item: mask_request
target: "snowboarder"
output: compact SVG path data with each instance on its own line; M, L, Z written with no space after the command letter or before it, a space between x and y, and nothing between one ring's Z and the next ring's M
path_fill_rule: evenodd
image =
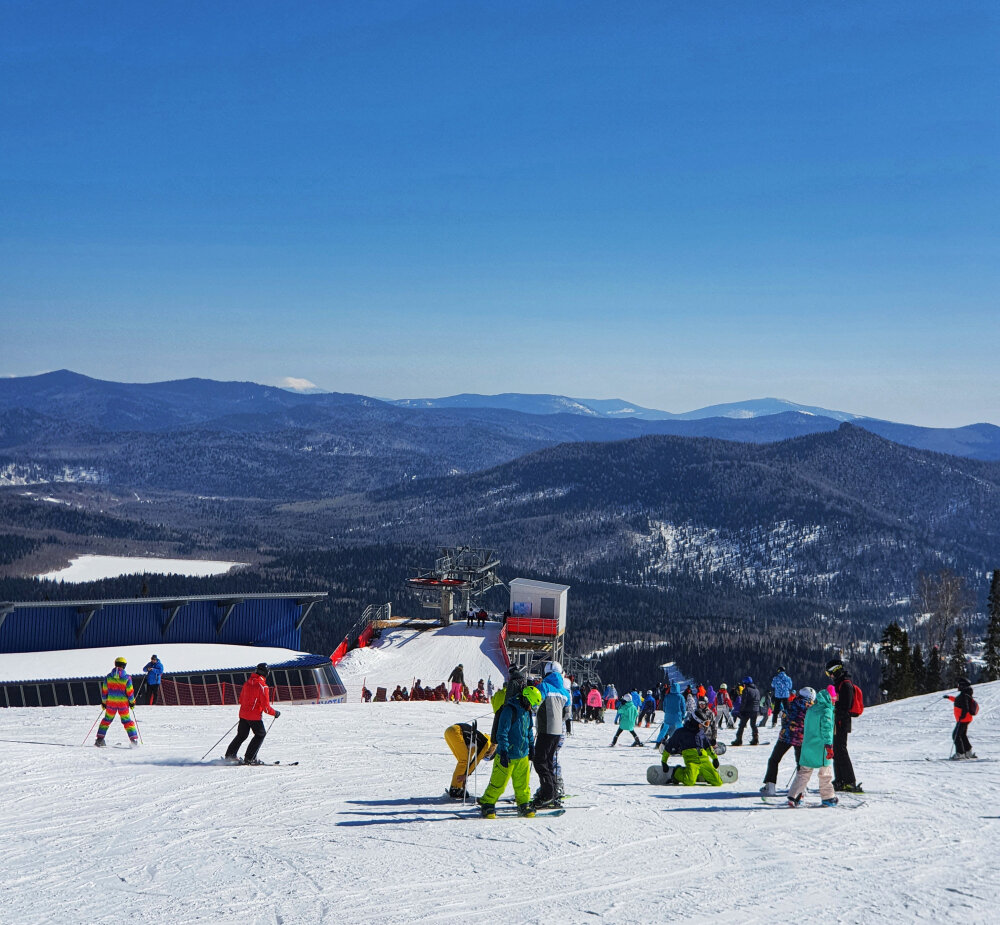
M464 684L464 673L463 666L460 662L448 677L450 684L450 690L448 697L449 703L453 698L456 703L461 702L462 696L462 688ZM472 612L470 609L470 616Z
M656 702L652 695L652 690L647 690L641 704L638 720L640 727L645 719L645 727L648 729L655 718Z
M125 671L127 661L125 657L120 656L115 659L113 670L101 682L101 697L105 712L100 722L94 743L96 747L105 747L105 737L109 728L115 717L119 717L133 747L137 747L139 743L136 724L129 710L135 705L134 690L131 678Z
M152 654L149 662L145 665L143 670L146 674L145 680L145 684L148 691L148 699L146 702L150 705L155 704L159 698L161 681L163 670L163 665L158 659L157 654Z
M504 700L497 713L494 768L488 785L480 801L482 816L489 819L496 818L496 801L503 793L508 782L512 780L519 815L532 817L536 814L531 804L530 777L530 759L534 752L531 715L542 703L542 693L534 686L527 686L515 696L513 690Z
M818 769L819 790L823 806L836 806L838 802L833 785L834 737L835 733L834 706L827 691L822 690L818 693L815 703L804 713L803 736L798 769L792 785L788 792L787 803L792 808L800 805L813 769Z
M826 667L825 674L832 679L836 691L835 712L835 725L833 741L834 769L834 779L833 783L835 791L862 793L862 788L857 782L852 762L848 751L847 740L852 728L852 719L851 710L853 705L855 687L841 658L834 658L829 661Z
M656 738L657 746L680 728L684 721L686 712L685 698L681 692L681 686L679 682L673 682L672 689L669 693L664 694L662 703L663 715L661 726Z
M772 727L776 725L779 717L779 712L786 710L788 705L787 701L793 687L793 683L791 678L787 674L784 667L779 667L777 672L771 681L771 685L774 697Z
M759 745L759 736L757 726L757 719L760 707L760 694L753 682L753 678L748 676L743 681L743 688L739 714L740 718L735 740L731 744L735 746L742 746L744 731L748 722L751 726L752 736L750 744L754 746Z
M643 743L636 734L634 730L638 714L638 710L633 700L626 696L621 701L618 707L616 718L619 726L610 745L614 747L622 732L630 732L634 740L632 747L642 747Z
M466 795L466 787L467 775L471 773L483 759L490 759L494 750L488 736L476 730L475 742L473 746L473 725L468 723L459 723L449 726L444 733L444 738L456 759L456 765L448 792L449 797L453 799L464 799Z
M533 765L539 779L539 787L531 802L536 808L546 806L559 806L560 782L561 775L557 775L556 768L558 764L557 753L566 733L565 716L570 703L570 695L566 689L560 662L549 661L545 664L543 679L538 687L543 699L537 712L536 731Z
M723 782L717 770L719 762L709 740L709 732L710 722L707 717L700 719L696 716L688 716L682 727L674 732L668 740L661 760L665 770L668 768L667 759L670 754L679 755L684 759L684 766L673 768L670 783L693 787L700 779L713 786L722 786Z
M978 705L974 698L971 683L967 677L960 677L957 682L959 692L958 696L944 695L944 698L953 702L956 725L952 735L956 753L952 756L953 760L974 759L978 757L972 750L968 737L968 727L978 711Z
M252 731L254 735L246 750L242 763L246 765L258 765L262 763L257 759L257 755L267 733L261 717L264 712L276 718L281 715L270 703L267 681L269 666L265 663L259 663L242 687L239 696L240 704L237 734L228 747L224 759L235 764L239 760L237 754L240 747Z
M761 791L762 796L776 796L777 771L782 759L789 749L794 749L797 766L802 744L804 721L806 712L816 700L816 691L809 687L804 687L798 692L798 696L791 702L783 713L781 731L770 756Z

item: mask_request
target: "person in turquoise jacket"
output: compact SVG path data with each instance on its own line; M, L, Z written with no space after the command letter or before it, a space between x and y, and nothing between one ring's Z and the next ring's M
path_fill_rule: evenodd
M655 740L658 746L675 731L684 724L686 712L686 704L679 682L673 682L671 691L664 695L662 704L663 718L660 729Z
M630 697L624 697L618 707L616 717L618 728L610 745L614 747L622 732L630 732L634 740L632 747L644 745L634 731L639 709Z
M788 806L797 807L801 802L813 770L817 768L820 793L823 806L834 806L838 804L833 785L833 768L834 706L828 691L821 688L817 695L815 704L805 712L803 737L798 770L788 793Z
M531 804L530 775L530 762L534 752L534 742L532 732L532 713L542 704L542 695L538 688L528 685L515 697L506 698L499 708L496 726L496 748L493 771L488 785L479 801L483 818L496 818L496 802L506 789L508 781L512 781L519 815L534 816L535 812Z

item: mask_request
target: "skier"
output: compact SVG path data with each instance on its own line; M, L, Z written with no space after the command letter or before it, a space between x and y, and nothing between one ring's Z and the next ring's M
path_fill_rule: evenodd
M607 684L603 694L603 701L605 709L612 709L616 708L618 696L616 688L613 684Z
M542 704L542 694L536 687L527 686L515 697L512 690L498 710L496 728L496 749L494 766L490 781L480 801L482 817L491 819L496 817L496 801L503 793L508 782L512 779L519 816L534 817L535 811L531 804L530 777L530 758L534 752L532 733L531 714Z
M619 726L610 745L614 747L622 732L630 732L634 740L631 747L642 747L643 743L634 731L638 710L633 700L626 696L620 701L616 716Z
M832 679L836 691L835 714L835 725L833 741L834 767L834 789L838 791L863 793L861 786L857 783L854 769L847 747L847 740L852 728L851 710L854 700L854 685L841 658L834 658L827 663L825 674Z
M587 716L588 721L591 721L603 723L604 702L600 692L596 686L588 692L587 699L587 705L588 709Z
M838 802L834 789L831 764L834 760L834 706L827 691L822 690L818 693L815 703L805 713L803 728L803 737L796 776L788 793L787 802L790 807L798 807L801 802L813 770L818 768L819 789L823 806L836 806Z
M641 704L640 711L638 718L638 723L640 727L645 719L645 727L648 729L655 718L656 702L652 695L652 690L647 690Z
M777 672L771 681L771 685L774 697L773 708L774 714L772 723L772 727L777 724L779 716L779 712L787 709L788 703L788 698L793 688L793 683L791 678L787 674L784 667L779 667Z
M135 705L133 684L131 678L125 671L127 661L125 657L120 656L115 659L113 670L101 682L101 697L105 712L98 728L94 745L98 747L105 747L105 736L116 715L119 717L133 747L137 747L139 743L137 727L129 709Z
M572 711L573 721L580 721L582 717L584 704L583 695L579 686L574 682L571 686Z
M143 670L146 674L145 683L149 693L147 703L151 705L155 704L159 698L161 679L164 669L156 654L152 654L149 662L145 665Z
M719 688L716 701L716 708L720 726L724 720L729 729L735 728L735 723L733 719L732 712L733 703L729 695L726 683L722 683Z
M974 759L978 757L972 750L968 737L968 727L978 711L978 705L974 698L971 683L967 677L960 677L957 682L959 694L955 696L945 694L944 698L953 702L956 724L953 734L955 753L952 757L953 760Z
M671 692L664 694L662 706L664 714L660 729L655 739L658 746L683 724L685 718L686 708L684 696L681 692L681 686L679 682L673 682Z
M466 795L466 785L467 777L482 760L491 758L494 750L488 736L477 730L473 747L473 725L466 723L459 723L449 726L444 733L444 738L456 759L456 766L447 795L453 799L464 799Z
M697 708L697 700L695 694L690 685L688 685L684 692L685 706L687 714L692 715Z
M777 771L782 759L789 749L794 749L797 766L802 744L803 729L806 712L816 700L816 691L809 687L804 687L798 692L798 696L790 703L782 715L782 724L778 739L770 755L761 792L763 796L776 796Z
M450 690L448 697L449 703L453 698L456 703L460 703L462 698L462 688L464 684L464 673L463 666L460 662L448 677L450 684ZM470 616L472 612L470 609Z
M682 727L673 733L667 743L661 760L665 770L668 769L667 759L670 754L680 755L684 760L684 767L674 767L669 783L690 786L695 785L700 779L712 786L722 786L723 781L717 769L719 763L709 740L709 730L710 722L707 717L701 720L696 716L688 716Z
M570 695L566 689L560 662L551 661L544 664L543 677L538 688L542 698L541 705L538 709L536 723L536 735L533 764L539 779L539 787L532 801L534 806L561 805L558 800L560 787L556 775L557 752L565 735L566 727L564 718L570 703Z
M731 744L735 746L742 746L744 731L748 722L751 726L752 734L750 745L755 746L759 744L759 736L757 726L757 719L760 707L760 694L753 682L752 677L747 676L743 682L743 689L739 715L740 720L735 739Z
M239 763L237 752L252 730L254 734L246 750L242 763L246 765L260 765L257 755L267 733L261 717L264 712L276 718L281 714L271 706L269 695L269 690L266 682L269 670L267 663L259 663L242 687L239 696L240 704L237 734L228 747L224 758L231 763Z

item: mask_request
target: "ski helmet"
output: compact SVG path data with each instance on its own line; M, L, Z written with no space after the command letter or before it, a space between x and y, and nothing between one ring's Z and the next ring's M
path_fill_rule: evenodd
M808 701L813 702L816 700L816 691L812 688L807 686L802 688L798 691L799 696Z
M120 656L115 659L115 666L125 667L127 663L125 656Z
M645 696L648 697L652 696L652 691L650 690L648 690L645 692Z
M562 665L557 661L548 661L544 667L544 674L548 674L553 672L562 673Z
M269 667L267 663L262 662L257 665L255 670L258 675L264 676L268 675Z
M844 662L839 658L834 658L829 661L826 666L825 673L828 675L833 675L844 670Z
M527 685L522 692L522 696L532 710L536 710L541 704L543 699L540 690L532 685Z
M746 685L752 684L753 680L751 676L748 676L744 678L742 683Z
M779 666L777 670L780 674L781 673L785 672L785 668L783 666Z
M722 683L719 687L720 690L728 690L728 687L726 683Z

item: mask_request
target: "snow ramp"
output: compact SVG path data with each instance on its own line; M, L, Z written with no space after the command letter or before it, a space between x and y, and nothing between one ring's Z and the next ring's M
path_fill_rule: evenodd
M362 683L374 693L378 687L385 687L389 696L398 684L409 688L418 678L424 686L435 687L446 680L456 666L462 663L466 685L472 691L481 677L485 682L492 679L495 689L508 677L499 636L501 625L495 622L487 623L484 628L469 628L463 623L426 630L403 626L383 630L381 637L365 648L354 649L338 664L337 669L348 691L348 700L360 698Z

